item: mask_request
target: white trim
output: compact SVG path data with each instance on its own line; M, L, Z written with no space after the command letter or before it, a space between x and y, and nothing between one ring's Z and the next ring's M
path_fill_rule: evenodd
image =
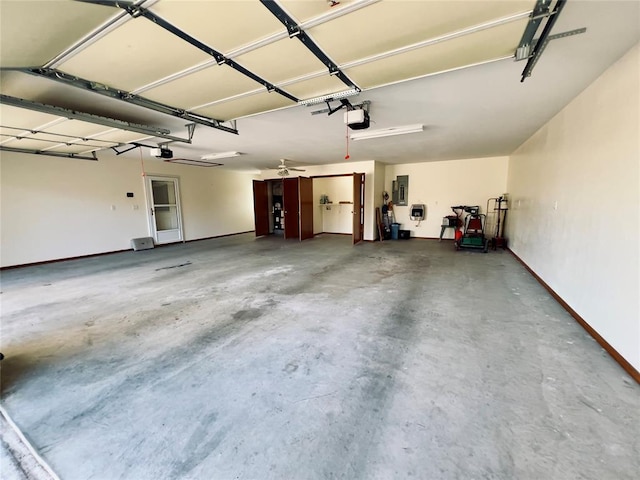
M179 239L175 240L177 242L185 242L184 232L181 207L180 186L180 177L178 176L158 174L153 174L145 173L143 177L146 201L146 212L148 223L149 234L154 240L155 244L174 243L172 242L162 242L158 241L158 232L156 231L155 218L155 214L151 213L154 206L151 184L152 180L168 181L169 180L175 181L175 185L176 203Z

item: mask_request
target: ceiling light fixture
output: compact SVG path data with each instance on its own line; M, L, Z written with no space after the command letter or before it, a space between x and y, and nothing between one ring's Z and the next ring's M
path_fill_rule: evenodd
M360 89L349 89L349 90L321 96L309 99L301 100L298 103L298 105L313 105L323 103L329 101L352 96L360 94Z
M397 127L393 127L382 129L365 131L351 134L350 137L351 140L361 140L384 137L407 134L414 133L418 133L423 131L424 126L420 124L416 124L414 125L409 125Z
M170 163L178 163L186 165L204 167L210 167L223 166L223 164L215 162L194 159L178 158L173 159L167 159L163 161Z
M243 155L243 152L232 151L228 152L214 153L201 156L201 160L215 160L235 157Z

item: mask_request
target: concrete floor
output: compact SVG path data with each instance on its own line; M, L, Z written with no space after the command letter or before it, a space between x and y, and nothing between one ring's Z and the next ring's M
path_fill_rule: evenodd
M349 236L322 236L302 243L244 235L12 270L2 271L2 393L4 406L40 454L63 480L80 479L555 479L636 479L640 468L640 388L507 252L454 251L451 243L426 240L392 241L351 246Z

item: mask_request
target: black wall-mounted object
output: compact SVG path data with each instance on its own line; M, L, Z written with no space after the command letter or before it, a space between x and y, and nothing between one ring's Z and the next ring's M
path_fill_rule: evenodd
M126 198L132 198L134 197L134 193L132 192L127 192L126 196L128 197Z

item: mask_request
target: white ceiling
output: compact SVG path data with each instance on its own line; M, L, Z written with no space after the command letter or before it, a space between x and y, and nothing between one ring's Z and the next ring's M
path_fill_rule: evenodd
M375 160L385 163L401 163L507 155L512 152L640 39L640 1L602 1L568 0L551 34L586 27L587 33L551 41L530 76L523 84L519 79L526 62L515 62L512 57L535 1L439 1L421 0L345 1L331 9L325 1L277 1L344 73L364 91L348 100L353 104L370 101L371 130L410 124L424 124L423 133L349 143L350 161ZM183 109L225 121L235 118L239 136L197 124L192 143L170 143L176 157L198 159L205 154L228 151L244 152L243 156L222 160L223 168L250 170L276 166L280 157L295 160L299 166L345 162L347 133L342 110L329 117L326 113L311 115L327 105L300 106L229 67L217 65L213 58L144 18L134 18L117 8L65 1L27 2L0 0L1 92L6 95L126 121L169 129L172 136L188 137L183 120L9 68L42 66L103 23L114 23L101 36L53 64L60 71ZM297 40L288 38L285 27L258 1L160 1L143 3L151 11L299 100L349 89ZM2 105L0 112L0 144L7 147L51 149L65 154L96 150L99 159L106 154L102 148L133 141L154 145L163 139ZM52 133L79 136L56 144ZM18 128L47 131L41 134L22 134L16 139ZM484 27L463 36L459 32L480 25ZM327 18L343 8L350 13ZM135 151L123 155L139 156Z

